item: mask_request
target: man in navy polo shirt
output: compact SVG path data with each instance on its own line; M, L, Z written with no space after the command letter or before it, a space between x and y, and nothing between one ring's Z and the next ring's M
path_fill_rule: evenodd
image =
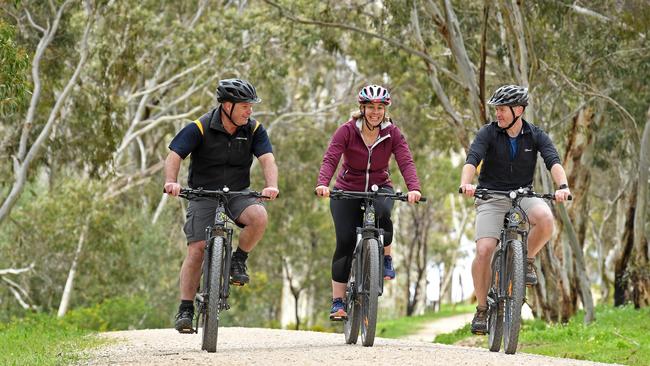
M227 79L219 81L217 92L218 106L184 127L174 138L169 146L170 152L165 163L165 192L174 196L179 196L181 186L177 181L181 161L190 155L188 187L216 190L226 187L233 191L248 190L250 185L250 169L255 155L261 165L265 180L265 186L261 193L273 200L278 196L278 170L266 130L259 122L251 118L254 104L261 102L254 87L248 81L240 79ZM193 301L200 279L205 243L204 229L213 223L216 205L213 200L191 200L188 206L184 230L188 243L188 252L181 269L180 278L181 302L174 327L181 333L191 333L194 311ZM232 257L231 274L231 283L242 286L250 281L246 269L246 261L248 254L262 238L267 224L267 213L263 205L258 199L250 197L236 197L230 199L226 207L226 213L235 223L243 228L239 236L239 245Z

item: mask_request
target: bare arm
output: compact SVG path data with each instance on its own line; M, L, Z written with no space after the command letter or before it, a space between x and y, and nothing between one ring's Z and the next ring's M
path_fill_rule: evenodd
M258 159L262 168L265 181L265 187L262 192L263 195L270 197L271 200L276 198L279 192L278 185L278 170L273 153L266 153L266 154L259 156Z
M563 185L567 185L566 188L556 190L555 195L556 201L561 202L566 201L571 194L571 193L568 187L568 182L565 171L561 165L556 163L552 166L550 171L552 176L553 180L556 184L559 187Z
M472 184L473 179L476 173L476 167L471 164L465 164L462 169L461 176L461 182L459 187L464 194L470 197L473 196L476 189L476 186Z
M174 196L179 196L181 186L177 183L177 179L182 159L176 152L170 151L165 161L164 171L165 177L165 181L164 188L165 192Z

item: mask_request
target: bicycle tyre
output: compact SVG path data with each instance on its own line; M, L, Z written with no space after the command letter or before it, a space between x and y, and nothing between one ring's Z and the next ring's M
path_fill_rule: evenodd
M361 297L361 331L362 345L368 347L373 345L375 336L377 316L379 289L379 254L378 241L375 239L369 239L364 242L363 263L363 272L362 277L364 293Z
M346 344L356 344L358 338L360 325L361 313L358 295L356 291L355 274L356 259L352 261L351 271L346 288L346 297L345 301L347 309L347 319L344 320L344 331Z
M504 285L506 286L506 296L504 304L504 352L507 354L515 354L517 347L519 334L521 323L521 310L525 293L525 281L524 283L525 271L523 253L523 245L521 241L517 240L509 240L506 259L506 280Z
M503 302L499 299L498 294L499 277L501 268L501 257L500 252L495 252L494 256L491 263L492 271L492 278L491 287L488 294L488 303L489 307L488 318L488 347L491 352L499 352L501 346L503 335Z
M206 289L208 289L208 303L205 309L202 334L202 348L208 352L216 352L218 334L219 312L219 300L221 288L223 265L223 252L224 246L222 237L217 236L214 239L210 255L210 262L208 268L207 279Z

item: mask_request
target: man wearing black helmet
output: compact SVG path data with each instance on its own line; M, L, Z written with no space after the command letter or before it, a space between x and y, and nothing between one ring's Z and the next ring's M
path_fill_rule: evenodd
M515 85L506 85L497 89L487 104L495 106L497 121L487 124L481 128L471 145L462 171L460 188L465 195L472 197L478 188L471 183L480 163L481 164L478 187L505 191L532 186L538 152L542 157L545 164L558 188L555 193L556 201L561 202L567 200L570 193L565 172L561 164L557 151L549 137L544 131L523 119L523 114L528 102L528 89ZM476 253L472 266L472 273L478 305L471 327L472 334L487 334L487 308L486 299L491 279L490 261L499 239L504 216L510 208L510 201L498 198L494 198L486 201L476 199L476 229L475 233ZM538 283L533 258L551 237L554 229L553 215L548 205L540 198L523 198L521 204L532 226L528 236L528 251L526 285L533 286Z
M261 102L254 87L248 81L239 79L226 79L219 82L217 93L218 106L184 127L174 138L169 146L170 152L165 163L165 192L178 197L181 187L177 181L181 160L191 156L188 177L188 186L192 188L202 187L207 190L215 190L227 187L234 192L249 189L250 181L250 170L254 155L258 160L264 173L265 185L261 193L273 200L278 194L278 171L267 132L259 122L251 118L254 104ZM194 311L193 300L199 283L205 243L203 230L214 221L216 202L209 200L191 200L188 206L184 229L188 244L188 252L181 269L180 278L181 302L174 327L181 333L191 332ZM231 272L231 283L242 286L250 281L245 265L248 254L263 236L267 223L267 214L265 208L257 199L249 197L237 197L229 200L225 211L233 221L243 228L239 236L239 245L232 257Z

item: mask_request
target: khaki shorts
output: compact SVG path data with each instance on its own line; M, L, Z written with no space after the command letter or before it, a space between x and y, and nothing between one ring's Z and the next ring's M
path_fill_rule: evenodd
M475 199L476 214L475 233L475 242L482 238L494 238L499 240L504 221L505 216L511 207L511 199L504 197L497 197L487 200ZM545 201L536 197L525 197L520 202L520 206L527 215L533 207L539 205L546 205Z
M188 243L205 240L206 236L205 231L206 227L214 224L217 202L213 200L200 199L190 200L187 210L186 217L186 222L183 229ZM244 227L237 220L243 211L248 207L256 204L264 206L260 199L249 196L231 197L225 208L227 216L240 227Z

